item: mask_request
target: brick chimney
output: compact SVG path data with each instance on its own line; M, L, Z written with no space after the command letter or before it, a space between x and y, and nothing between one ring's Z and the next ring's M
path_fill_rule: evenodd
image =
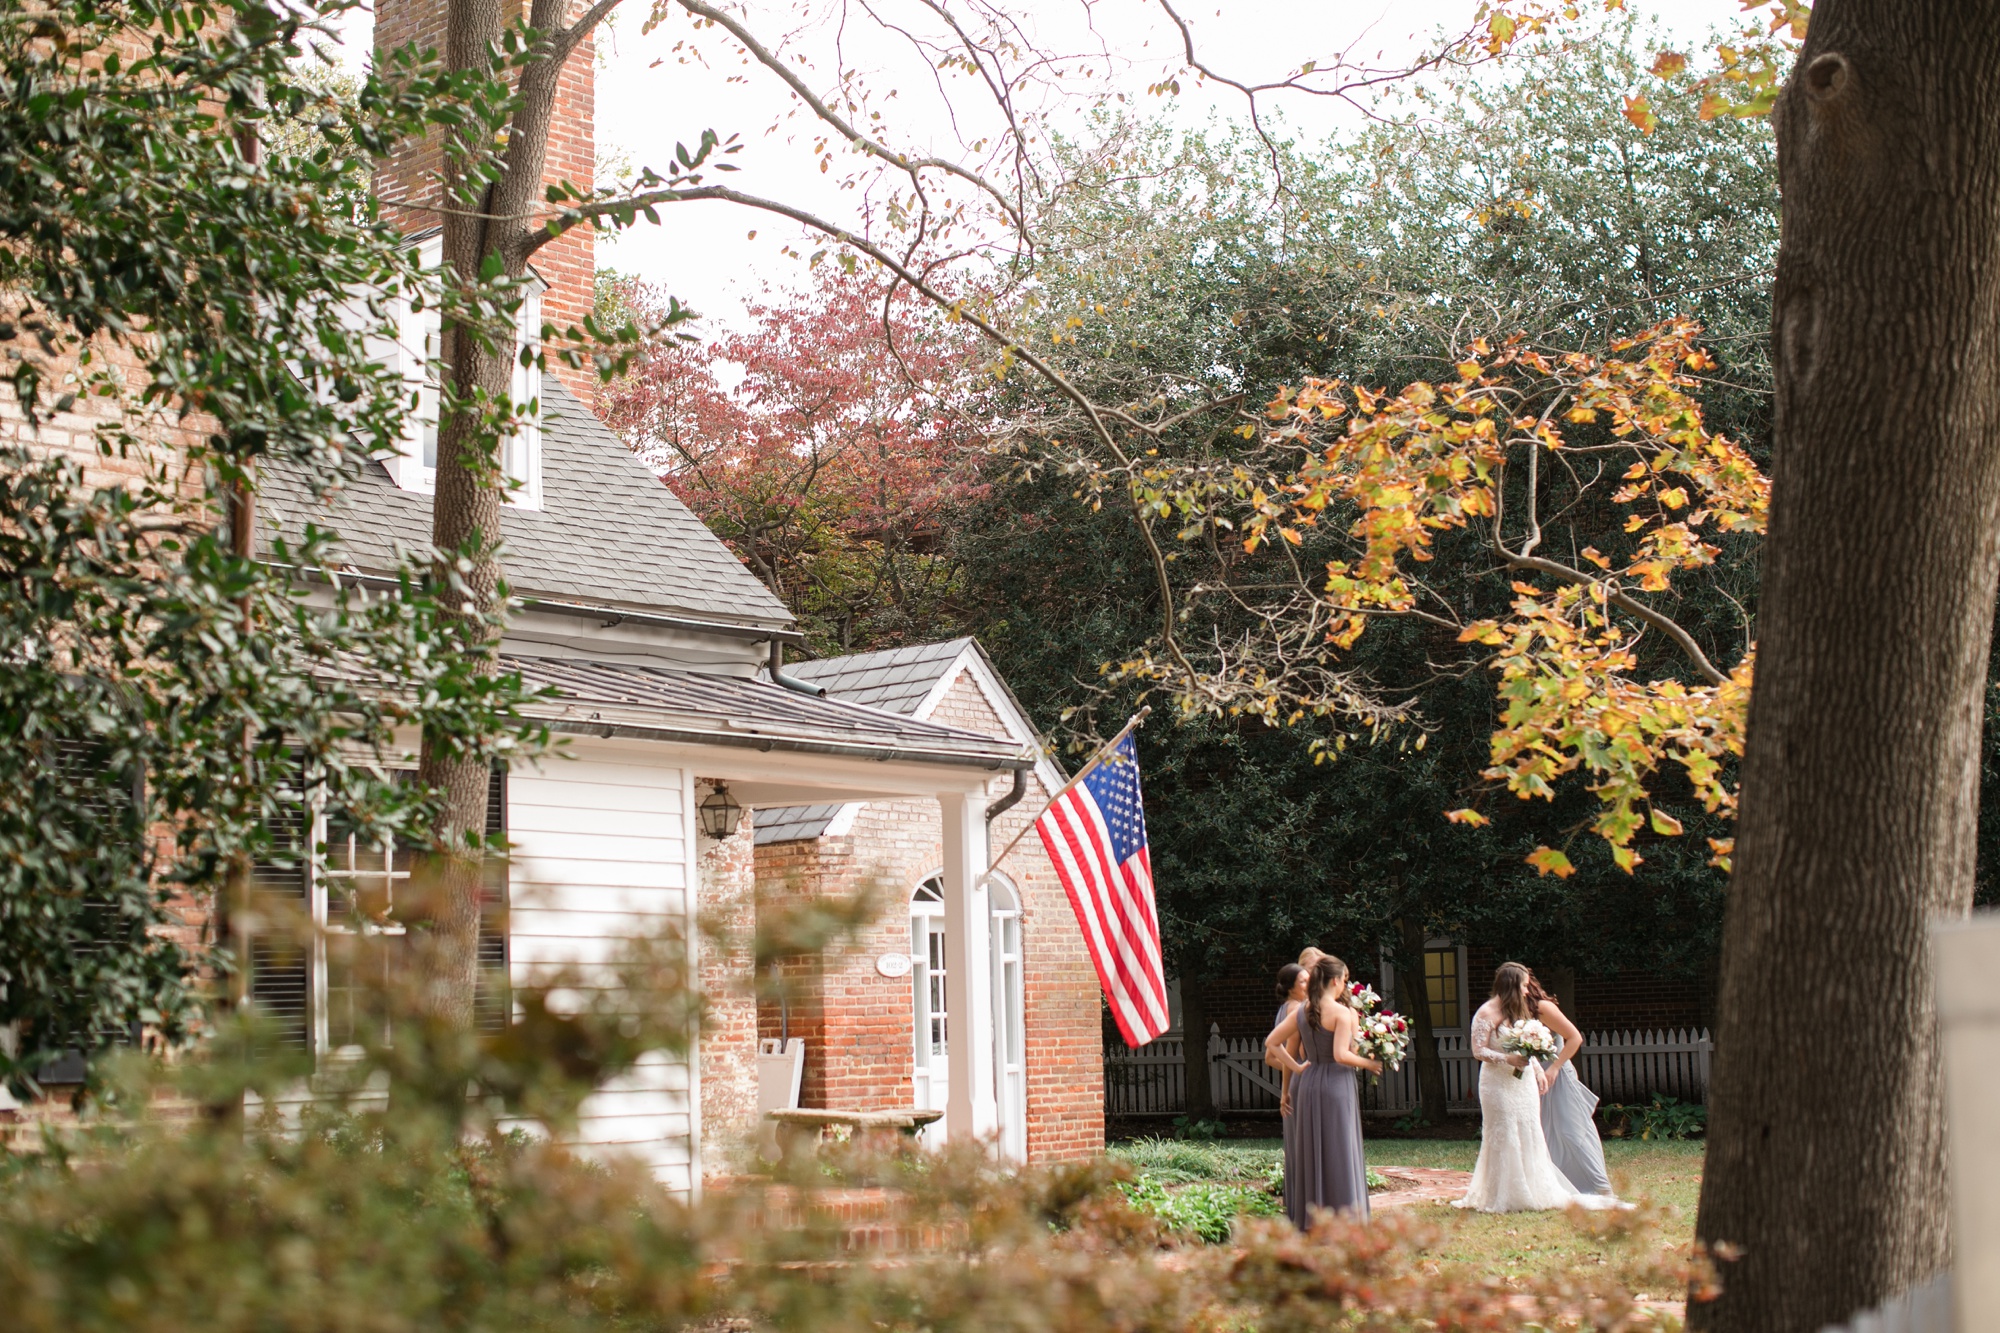
M572 52L561 75L544 168L544 183L567 180L588 190L594 183L594 48L588 38ZM560 328L579 326L594 306L594 235L589 225L579 225L537 251L530 264L549 286L542 299L544 321ZM405 142L376 170L376 190L382 198L434 203L442 197L439 176L442 164L441 134ZM444 49L446 0L376 0L375 45L380 52L411 44L440 52ZM567 368L551 356L549 366L587 405L595 403L596 377L592 370ZM422 231L440 223L437 213L392 208L386 211L408 231ZM505 21L512 23L524 10L519 0L508 5ZM572 9L580 12L586 0L577 0Z

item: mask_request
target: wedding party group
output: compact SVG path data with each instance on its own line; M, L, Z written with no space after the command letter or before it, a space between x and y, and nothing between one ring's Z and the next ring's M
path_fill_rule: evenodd
M1523 964L1507 961L1496 970L1491 996L1472 1017L1470 1046L1480 1065L1481 1146L1469 1188L1455 1206L1490 1212L1617 1207L1593 1117L1598 1099L1580 1081L1572 1064L1583 1043L1582 1034ZM1357 1076L1399 1066L1411 1037L1405 1020L1385 1008L1372 988L1351 980L1345 962L1309 947L1277 977L1281 1007L1265 1045L1266 1063L1281 1072L1285 1211L1296 1226L1307 1228L1316 1213L1330 1211L1366 1219L1369 1203Z

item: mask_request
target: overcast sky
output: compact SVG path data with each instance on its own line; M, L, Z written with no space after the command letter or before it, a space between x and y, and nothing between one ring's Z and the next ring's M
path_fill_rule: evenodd
M596 129L600 159L664 170L678 140L693 145L704 129L741 134L746 145L728 182L751 193L774 195L846 224L856 217L862 190L841 185L855 176L856 160L838 152L822 174L817 127L765 70L741 65L725 33L699 32L678 11L646 34L647 0L630 0L598 42ZM967 75L939 75L898 38L866 19L866 7L921 34L921 5L902 0L805 0L744 6L750 28L794 57L808 86L826 92L836 69L860 70L890 142L956 156L999 124ZM1211 67L1249 84L1284 77L1308 59L1327 65L1338 52L1392 62L1422 48L1426 37L1471 22L1478 0L1187 0L1177 6L1194 28L1200 54ZM1159 97L1145 90L1178 68L1181 42L1153 0L1017 0L1035 49L1071 57L1055 63L1065 76L1028 107L1058 128L1077 125L1094 95L1110 88L1143 112L1166 112L1191 125L1215 115L1242 119L1245 101L1233 90L1184 78L1179 96ZM803 263L782 253L787 245L810 253L798 226L719 203L694 203L666 209L662 224L599 240L598 262L657 284L700 310L711 327L739 322L745 301L765 287L795 284ZM1631 0L1631 9L1658 19L1677 43L1692 44L1711 28L1740 22L1738 0ZM1355 123L1355 111L1326 99L1281 95L1270 101L1300 133L1317 138ZM345 33L349 61L362 59L373 33L365 16ZM693 38L702 58L690 61L684 45Z

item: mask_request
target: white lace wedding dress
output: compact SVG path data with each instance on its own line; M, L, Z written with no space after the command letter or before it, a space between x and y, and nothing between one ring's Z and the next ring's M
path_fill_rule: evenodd
M1541 1121L1540 1094L1534 1069L1523 1070L1520 1078L1495 1044L1497 1024L1489 1008L1483 1007L1473 1018L1470 1047L1481 1065L1482 1144L1467 1194L1453 1205L1490 1213L1561 1209L1575 1204L1591 1208L1608 1208L1621 1206L1613 1196L1579 1194L1555 1166L1547 1145Z

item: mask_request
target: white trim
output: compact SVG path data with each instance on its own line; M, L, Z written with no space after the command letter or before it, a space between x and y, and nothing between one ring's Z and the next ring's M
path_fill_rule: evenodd
M696 780L692 766L681 765L685 861L686 942L689 984L700 985L700 940L699 921L701 878L700 872L702 832L699 825ZM699 1037L690 1044L687 1057L689 1138L690 1202L699 1203L703 1195L704 1143L702 1116L702 1074Z
M820 837L845 836L851 833L859 813L865 806L866 802L846 802L830 819L822 832Z

